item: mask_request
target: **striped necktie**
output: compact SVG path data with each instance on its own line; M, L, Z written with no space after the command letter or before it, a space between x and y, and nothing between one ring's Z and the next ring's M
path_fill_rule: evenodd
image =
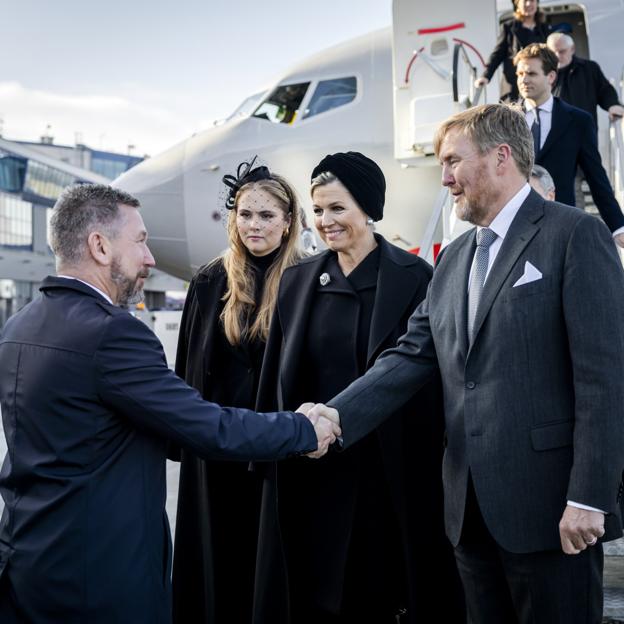
M472 344L474 324L487 272L489 260L489 249L491 245L497 238L497 234L492 230L487 228L483 228L477 232L477 247L474 257L468 295L468 334L469 342Z

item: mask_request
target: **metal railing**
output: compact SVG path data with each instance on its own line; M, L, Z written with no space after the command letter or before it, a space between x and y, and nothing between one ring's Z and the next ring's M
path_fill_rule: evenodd
M484 93L484 86L475 87L474 84L477 78L477 68L473 65L467 52L465 42L456 42L453 51L452 78L452 85L453 101L458 104L465 104L465 108L469 108L479 103L479 101ZM460 60L463 61L464 67L468 69L469 79L469 90L466 98L460 101L459 77L460 75Z
M610 121L609 132L609 143L610 179L615 192L621 202L624 195L624 144L622 120Z
M449 200L450 196L448 188L442 186L435 203L426 228L422 238L418 255L433 265L434 264L433 249L435 234L441 219L444 213L444 209Z
M609 177L617 198L622 206L624 199L624 126L622 120L618 119L609 122L609 145L608 149L609 163ZM620 102L624 96L624 67L620 76L619 92Z
M478 54L476 50L466 42L456 41L453 51L452 80L453 101L457 104L469 108L478 104L485 93L484 86L477 87L473 86L477 78L477 69L472 63L466 49L466 44ZM448 220L450 213L450 194L447 188L443 187L439 192L420 244L419 256L433 264L433 253L434 237L442 219ZM468 68L469 82L470 80L468 96L460 99L459 79L461 63Z

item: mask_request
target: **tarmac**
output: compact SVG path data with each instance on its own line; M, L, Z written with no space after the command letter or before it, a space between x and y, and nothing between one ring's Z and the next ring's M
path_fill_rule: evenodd
M604 615L603 624L624 624L624 538L605 544L604 595ZM168 493L166 507L171 526L172 534L175 534L175 520L177 501L179 467L177 463L167 461L167 483ZM6 446L0 418L0 464L6 452ZM4 504L0 498L0 513Z

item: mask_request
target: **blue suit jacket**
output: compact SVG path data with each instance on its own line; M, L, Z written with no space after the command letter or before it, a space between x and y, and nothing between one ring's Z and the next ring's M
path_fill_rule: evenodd
M74 623L166 623L170 621L170 536L165 510L165 452L168 439L205 458L274 460L316 448L314 429L303 415L288 413L262 415L243 409L222 408L203 399L167 368L160 342L145 325L120 308L110 304L89 287L71 279L46 278L40 296L7 322L0 337L0 402L9 451L0 474L0 491L6 503L0 526L0 618L1 622Z
M604 221L612 232L624 225L624 216L621 211L601 161L597 143L596 131L592 117L586 112L570 105L555 97L552 115L552 126L543 146L536 158L536 163L546 168L553 178L556 188L556 200L567 205L575 206L574 182L577 166L580 166L588 183L595 203Z

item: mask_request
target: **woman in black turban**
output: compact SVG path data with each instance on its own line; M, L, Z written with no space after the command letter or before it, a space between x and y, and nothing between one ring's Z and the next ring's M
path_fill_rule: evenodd
M463 603L451 549L444 535L442 512L441 462L443 438L439 382L435 380L375 432L343 453L333 452L318 462L299 457L273 466L264 484L255 602L255 624L397 623L464 622ZM313 171L311 188L315 225L328 250L287 269L283 274L264 359L258 398L258 409L297 406L302 400L324 402L363 374L383 350L392 346L405 331L409 316L424 297L433 270L425 261L391 244L374 231L374 222L382 220L386 188L384 175L375 162L356 151L326 156ZM443 587L446 598L443 605L433 598Z

